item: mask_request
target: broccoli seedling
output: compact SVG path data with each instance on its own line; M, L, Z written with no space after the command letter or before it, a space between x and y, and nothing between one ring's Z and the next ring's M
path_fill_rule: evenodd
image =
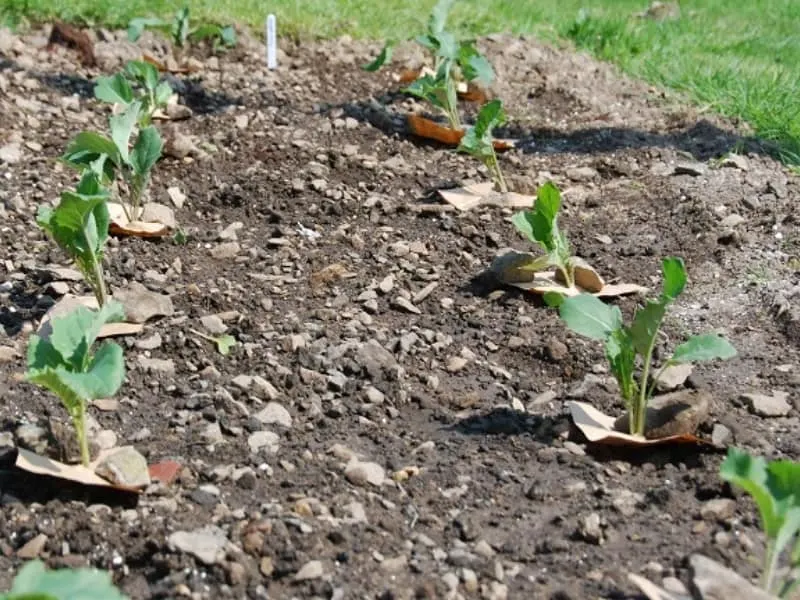
M231 349L236 346L237 342L233 336L229 335L211 336L195 330L191 330L194 334L207 341L214 343L219 354L226 356L230 353Z
M25 564L13 580L11 590L6 593L0 593L0 600L128 600L113 584L111 576L108 572L88 568L47 570L41 560L34 560Z
M113 396L121 385L125 372L122 348L114 342L105 342L92 354L92 347L104 324L124 319L124 309L118 302L108 301L97 312L84 307L77 307L66 315L53 318L50 323L50 334L44 337L34 333L30 338L27 357L28 370L25 379L49 390L60 398L72 421L80 450L82 465L89 466L90 458L86 426L86 409L89 401Z
M789 598L800 583L797 570L800 565L800 463L787 460L766 461L760 457L753 457L738 449L730 448L726 459L720 467L720 474L723 479L743 489L753 497L760 514L762 527L767 541L761 584L762 588L780 598ZM789 567L780 577L778 568L781 555L789 548Z
M660 328L668 307L682 293L688 279L682 258L670 257L662 260L663 285L660 297L655 300L647 300L645 306L637 311L630 326L624 324L620 309L616 306L610 306L591 294L583 294L563 299L559 307L560 315L569 329L580 335L605 342L605 353L612 372L619 383L620 393L628 409L630 434L645 435L646 409L659 376L668 367L678 364L733 358L737 350L724 338L715 334L695 335L676 347L672 355L663 362L659 371L650 381L649 377L653 366L653 353ZM635 375L637 358L641 359L641 375L637 382Z
M38 225L71 257L91 287L100 307L107 303L108 296L102 263L110 219L107 205L108 193L100 184L98 177L94 172L87 171L83 175L75 191L62 192L59 204L54 208L45 204L38 208L36 220Z
M168 81L160 81L160 76L157 68L151 64L144 61L131 61L125 65L124 72L98 78L94 90L95 97L100 100L114 104L119 104L127 108L135 101L139 101L141 105L137 122L141 129L151 124L154 113L158 110L166 108L173 91Z
M135 18L130 21L127 32L129 41L136 43L145 29L152 29L158 31L172 42L174 48L182 50L186 47L188 42L197 41L208 39L212 40L214 52L224 48L230 48L236 45L237 41L235 29L231 26L222 26L214 24L202 24L194 28L191 28L189 8L185 6L176 12L175 16L171 21L157 18Z
M110 138L94 132L82 132L71 142L62 158L68 164L81 171L92 171L106 184L113 183L119 173L127 189L128 195L127 201L121 202L128 220L134 221L140 216L143 197L151 177L153 167L161 156L163 143L157 129L152 125L139 129L131 148L130 140L138 121L142 106L141 101L135 100L121 114L111 116L109 120L111 134Z
M496 99L482 106L477 117L475 125L468 127L458 147L459 151L467 153L483 162L489 171L500 192L507 192L508 188L498 161L494 146L493 129L505 123L506 117L501 100Z
M558 224L558 215L561 205L561 194L557 187L550 181L539 188L532 209L516 213L512 218L512 223L519 232L526 236L528 240L541 246L546 253L526 268L537 271L552 267L558 270L566 287L573 287L575 283L575 276L576 258L572 254L571 247L565 232L560 230Z
M445 29L448 14L454 0L439 0L433 9L429 19L426 33L415 38L416 42L428 50L433 58L433 75L425 75L404 90L425 100L441 110L447 118L452 128L460 130L461 124L457 109L457 83L462 80L469 82L476 81L485 86L490 85L494 77L494 72L488 60L478 50L473 40L458 40L455 35ZM362 68L368 71L376 71L391 60L393 47L397 43L391 39L384 46L377 58Z

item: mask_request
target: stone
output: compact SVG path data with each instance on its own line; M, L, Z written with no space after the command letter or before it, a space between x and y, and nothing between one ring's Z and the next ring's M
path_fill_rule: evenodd
M758 416L765 417L778 417L785 416L790 412L792 407L788 400L789 393L781 391L774 391L772 396L758 393L746 393L741 395L742 400L746 403L750 412Z
M298 582L312 580L321 578L324 574L324 568L322 562L318 560L312 560L303 565L297 572L294 577L294 580Z
M392 306L401 310L408 313L415 314L421 314L421 310L414 305L411 301L402 296L397 296L392 303Z
M656 389L661 392L666 392L674 390L683 385L693 371L693 365L689 363L680 363L678 364L669 366L662 371L658 376L656 380Z
M248 438L248 445L252 453L258 453L262 448L271 454L277 453L279 446L279 437L276 433L269 431L258 431L251 434Z
M183 208L186 201L186 197L179 187L175 186L167 187L167 194L170 199L175 207L179 209Z
M451 356L446 363L446 370L450 373L456 373L460 371L465 368L469 361L467 359L460 356Z
M169 207L159 203L151 202L143 205L141 214L139 220L150 223L159 223L173 230L177 227L177 222L175 218L174 211Z
M95 468L95 472L100 476L117 485L132 488L146 487L151 481L146 459L133 446L125 446L119 448L105 457Z
M603 539L603 532L601 524L601 519L599 514L594 511L579 521L578 532L580 538L589 543L598 545L602 543Z
M130 283L128 287L117 291L113 295L114 299L120 302L124 307L127 321L133 323L144 323L155 317L168 317L174 315L174 307L170 296L148 290L143 284L134 281Z
M377 487L381 486L385 479L385 471L383 467L373 462L362 462L354 458L346 465L344 473L346 478L351 484L362 486L371 485Z
M48 536L42 533L40 533L27 542L20 548L16 551L17 557L26 560L31 560L40 556L46 545L48 540Z
M281 404L277 402L268 402L266 406L254 415L254 418L264 425L271 425L275 424L287 428L292 428L292 417L288 410Z
M774 596L758 588L741 576L711 559L695 553L689 560L693 592L693 597L697 600L775 600Z
M0 163L11 164L18 164L22 159L22 149L20 144L16 142L13 142L0 147Z
M217 260L226 260L235 258L241 249L238 242L233 241L218 244L218 245L211 249L211 257Z
M202 528L191 531L178 531L171 534L167 539L168 545L172 548L191 555L207 565L221 564L225 557L225 549L228 543L227 535L220 527L213 525L208 525Z
M705 175L708 171L708 167L704 163L696 162L680 162L675 165L673 172L674 175L688 175L696 177Z
M41 455L45 454L48 446L48 432L46 428L33 424L23 424L16 428L15 434L18 445L33 452Z
M141 369L147 372L155 373L159 373L171 375L175 374L175 365L172 359L149 358L144 356L138 356L137 361Z
M717 498L706 501L702 506L700 511L702 518L709 520L715 520L723 522L733 517L736 507L736 501L729 498Z
M646 415L645 438L650 439L657 439L677 435L693 434L699 425L708 417L711 404L711 396L707 392L691 390L681 390L679 391L653 397L647 408ZM615 421L614 428L618 431L629 432L627 413Z
M718 423L713 426L711 437L712 444L721 447L727 446L730 441L732 441L732 433L730 429L724 425Z
M229 329L218 315L205 315L199 319L202 326L210 335L222 335Z
M203 432L202 437L206 444L216 444L221 443L225 440L219 422L214 422L208 424Z

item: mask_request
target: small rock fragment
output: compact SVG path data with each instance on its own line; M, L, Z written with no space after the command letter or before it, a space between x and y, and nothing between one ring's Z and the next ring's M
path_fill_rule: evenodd
M312 560L303 565L295 575L294 580L299 582L317 579L321 578L324 574L324 568L322 562L318 560Z
M117 485L133 488L145 487L151 482L146 459L133 446L124 446L105 457L95 468L95 472L100 476Z
M167 540L169 547L194 556L206 565L213 565L219 563L225 559L225 549L228 543L227 535L219 526L210 525L191 531L178 531L171 534Z
M788 401L789 393L781 391L775 391L772 396L756 393L748 393L742 394L741 398L746 402L751 413L755 414L762 417L775 417L786 416L791 410L791 405Z

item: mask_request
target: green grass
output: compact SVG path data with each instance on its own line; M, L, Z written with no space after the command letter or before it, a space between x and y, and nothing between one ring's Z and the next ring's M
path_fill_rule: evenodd
M748 122L758 137L776 143L780 157L792 165L800 163L800 0L683 0L681 20L661 23L632 18L632 13L646 9L649 0L457 0L450 22L464 33L479 34L501 31L536 34L551 40L569 39L578 47L619 65L624 71L658 85L683 91L702 107ZM421 30L434 0L188 0L194 17L223 23L234 21L261 28L267 10L277 14L280 33L296 36L329 37L347 34L362 38L385 39ZM36 21L57 18L111 27L124 27L132 17L155 14L169 15L184 3L177 0L4 0L0 12L0 23L18 23L25 19ZM579 20L581 8L587 16Z

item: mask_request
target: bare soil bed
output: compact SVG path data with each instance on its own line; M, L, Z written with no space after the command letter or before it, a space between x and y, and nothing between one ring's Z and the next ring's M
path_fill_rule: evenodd
M114 239L107 255L111 288L120 289L135 281L172 297L174 315L147 323L144 333L123 340L129 374L115 405L91 412L100 425L156 463L172 459L182 466L175 481L152 484L136 502L0 469L0 585L6 586L23 562L17 551L42 533L34 553L53 566L89 564L112 570L119 586L133 599L170 598L637 598L627 573L687 581L686 556L699 550L751 577L763 547L753 504L736 496L717 476L723 451L671 446L625 451L586 445L573 429L563 403L578 397L610 413L622 412L600 345L568 334L555 313L527 294L495 286L480 275L502 248L528 249L501 208L459 212L416 208L437 202L436 189L486 177L472 159L407 136L401 115L416 104L399 94L389 72L370 74L359 69L380 47L344 40L284 47L278 71L267 72L259 45L248 41L223 58L207 57L201 74L172 80L193 116L162 126L194 142L187 158L164 157L155 170L151 199L171 205L166 189L176 186L186 197L176 214L189 242ZM565 195L564 223L578 252L608 277L658 288L661 256L682 256L690 273L690 286L667 322L667 346L691 332L722 331L740 351L736 360L696 368L687 385L713 393L714 404L703 434L766 456L800 458L796 405L769 418L741 394L786 392L791 404L800 394L798 179L728 125L619 75L612 67L529 40L496 35L480 42L499 72L494 93L503 98L512 121L504 133L520 144L500 160L514 189L529 192L548 179L557 183ZM65 418L57 399L21 381L27 337L63 292L86 293L79 282L56 282L64 257L34 224L36 205L54 200L75 175L56 160L78 130L105 128L108 108L93 100L91 79L138 55L117 33L95 46L100 68L81 68L72 50L46 50L47 30L19 36L0 33L0 161L0 424L12 439L20 427ZM239 344L228 357L194 334L207 315L218 315ZM367 464L357 473L344 469L353 453ZM738 142L742 152L733 160L718 160ZM165 52L152 38L144 38L151 53ZM629 315L636 298L618 301Z

